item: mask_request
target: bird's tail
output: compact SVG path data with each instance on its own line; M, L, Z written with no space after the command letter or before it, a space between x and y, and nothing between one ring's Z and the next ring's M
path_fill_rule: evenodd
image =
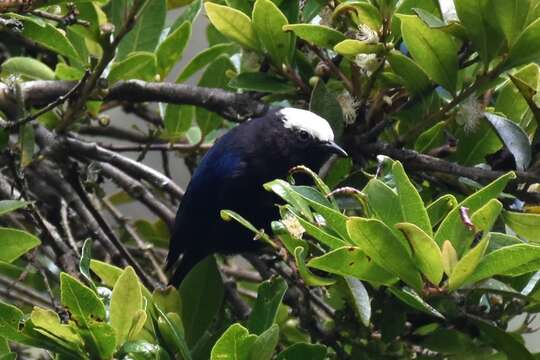
M191 253L187 252L184 253L169 282L168 284L173 286L178 287L187 275L205 256L195 253Z

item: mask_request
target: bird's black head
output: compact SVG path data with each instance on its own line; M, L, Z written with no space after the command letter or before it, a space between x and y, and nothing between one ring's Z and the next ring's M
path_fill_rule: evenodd
M347 156L346 152L334 142L334 134L328 122L323 118L309 111L295 108L283 108L272 111L267 117L272 128L269 132L273 134L267 133L263 135L267 143L265 148L273 153L278 155L281 159L286 159L289 167L297 165L305 165L317 171L328 158L333 154L340 156Z

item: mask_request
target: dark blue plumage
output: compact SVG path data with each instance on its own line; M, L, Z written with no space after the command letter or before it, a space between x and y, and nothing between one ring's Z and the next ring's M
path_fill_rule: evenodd
M225 209L233 210L245 217L255 226L269 231L270 222L279 217L275 203L279 201L274 195L264 190L262 185L271 180L285 177L292 166L303 164L317 171L332 153L347 154L333 142L333 134L329 125L325 120L310 112L291 108L269 110L263 117L250 120L234 128L220 138L202 159L191 180L178 210L167 259L167 269L175 268L170 283L177 286L187 274L197 263L208 255L214 253L230 254L256 250L260 246L260 242L254 241L252 233L235 222L225 222L220 217L220 210Z

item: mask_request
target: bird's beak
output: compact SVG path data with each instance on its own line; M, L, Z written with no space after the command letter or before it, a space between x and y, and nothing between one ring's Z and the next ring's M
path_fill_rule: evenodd
M341 157L347 157L348 155L348 153L342 148L334 142L332 141L328 141L323 144L324 149L328 151L329 153L336 154Z

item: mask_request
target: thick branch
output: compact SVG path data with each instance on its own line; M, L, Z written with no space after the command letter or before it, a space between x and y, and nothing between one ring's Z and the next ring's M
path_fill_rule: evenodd
M247 118L263 114L266 110L267 106L245 94L234 93L220 89L208 88L184 84L146 82L138 80L118 81L111 87L103 100L108 101L151 102L161 102L175 104L182 104L199 106L211 111L215 112L232 121L240 121ZM40 81L28 81L21 85L25 101L28 105L43 106L55 101L59 97L66 94L77 83L72 81ZM0 109L9 114L14 112L15 103L9 94L8 87L0 82ZM94 94L93 99L98 98Z
M358 144L353 148L351 152L353 156L371 155L372 156L381 154L388 156L403 163L405 167L411 170L420 170L424 171L445 173L468 178L477 181L491 181L503 175L506 172L485 169L477 167L470 167L461 165L417 152L412 150L394 147L387 143L377 142L378 143ZM522 171L515 171L517 177L515 182L521 182L540 183L540 174Z

